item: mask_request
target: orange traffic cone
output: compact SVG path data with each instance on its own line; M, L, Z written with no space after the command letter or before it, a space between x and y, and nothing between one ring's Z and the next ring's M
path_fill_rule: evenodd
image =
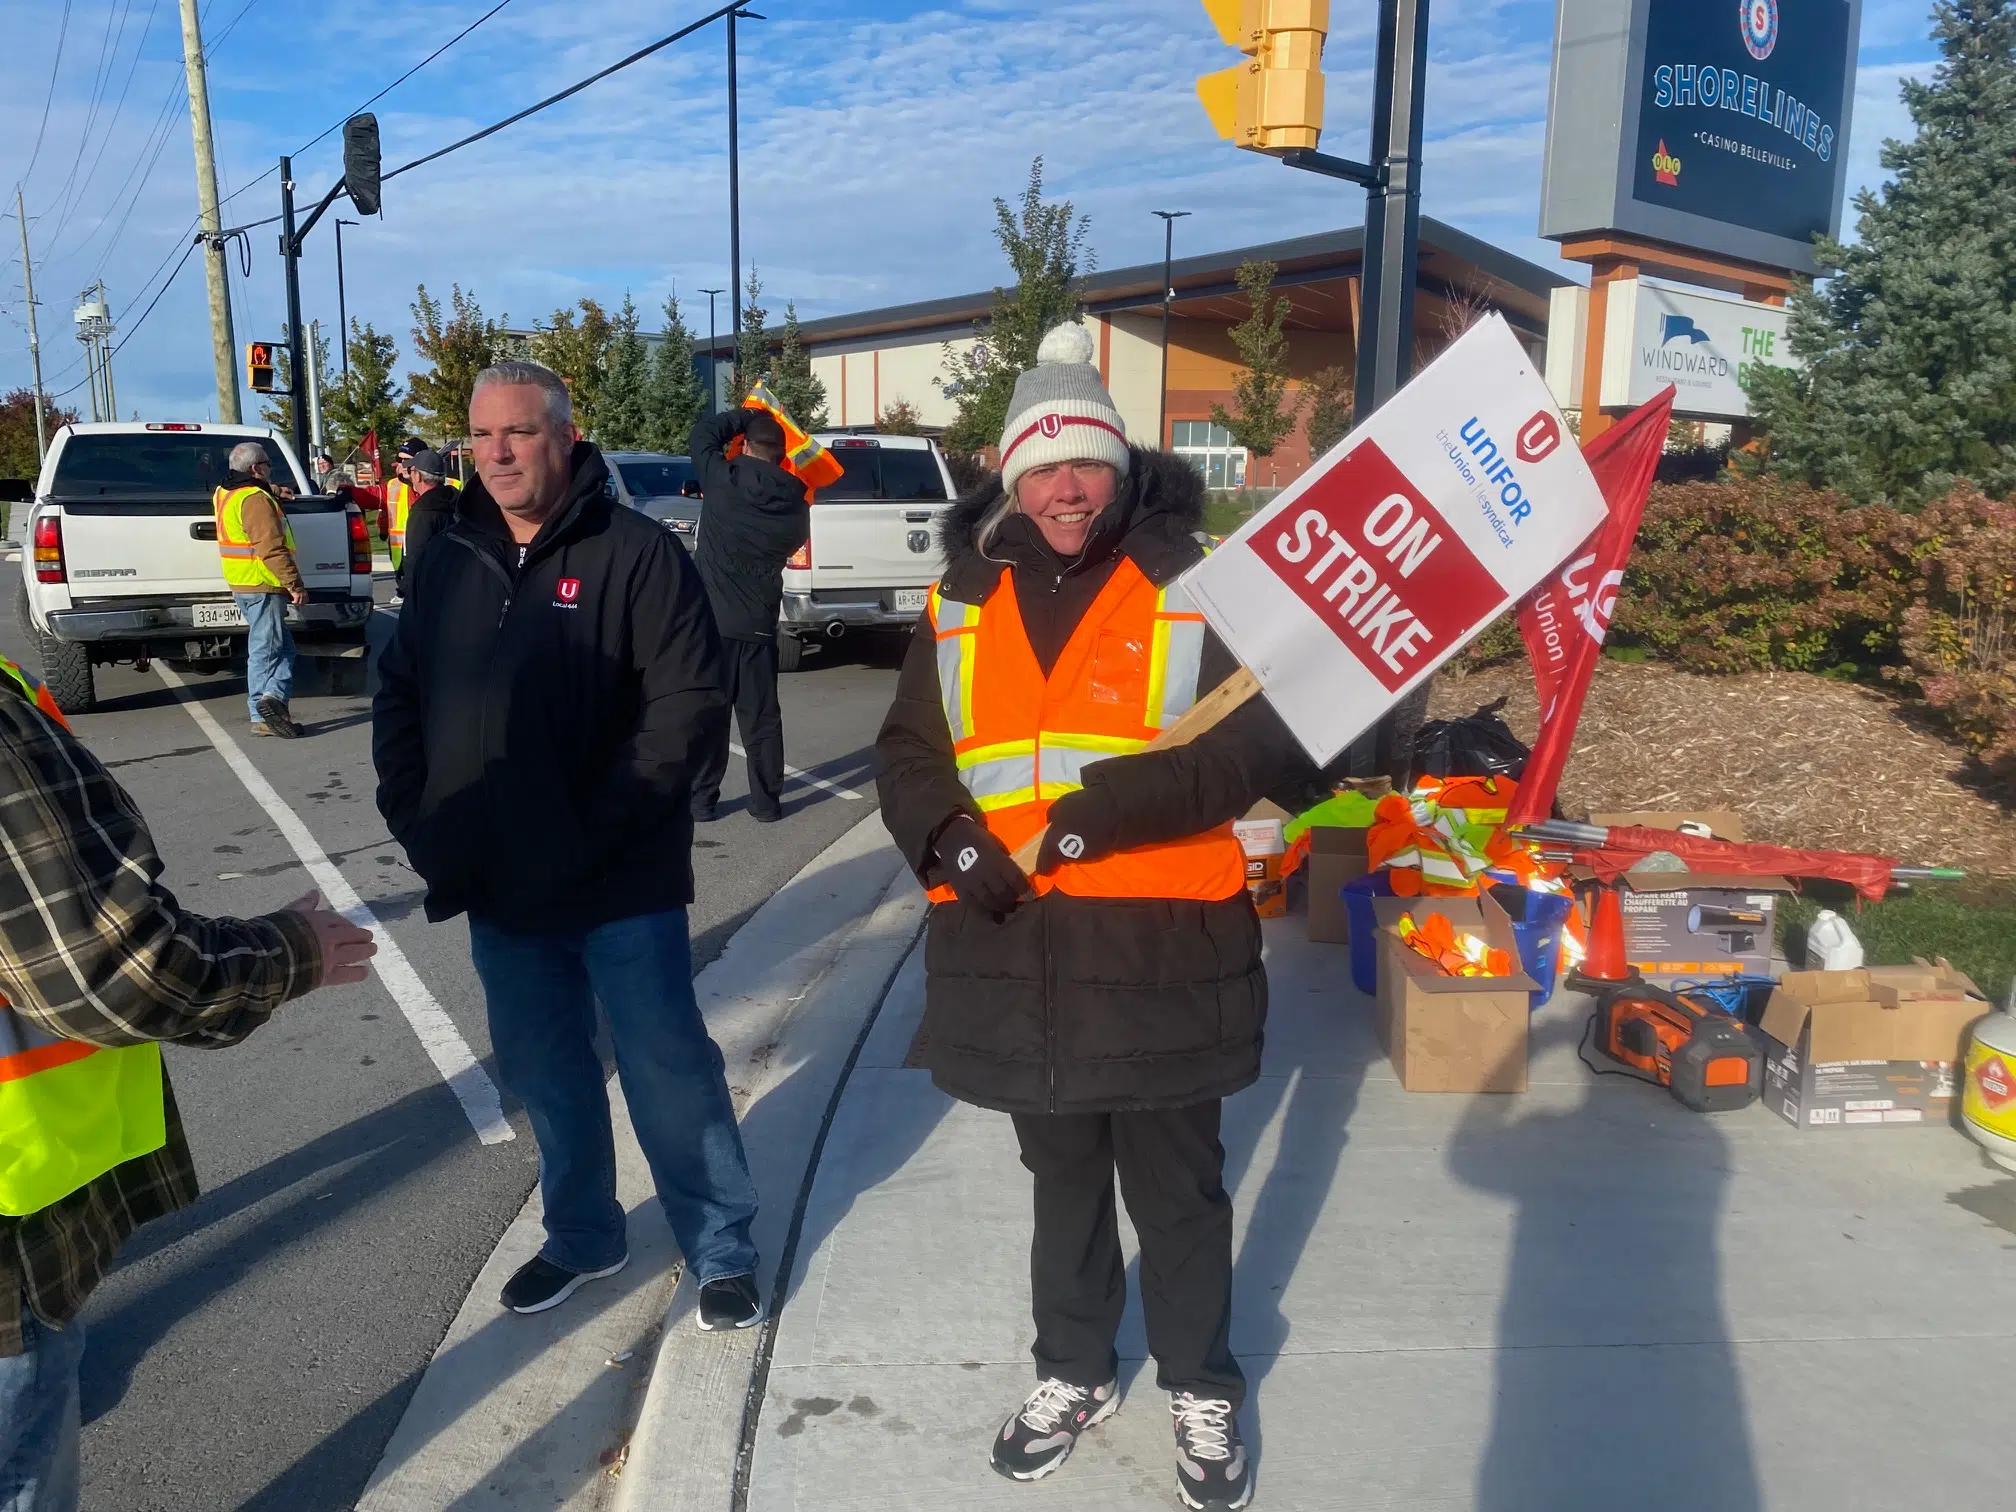
M1627 959L1620 897L1616 885L1598 886L1585 957L1580 967L1580 976L1596 981L1619 982L1630 980L1634 974Z

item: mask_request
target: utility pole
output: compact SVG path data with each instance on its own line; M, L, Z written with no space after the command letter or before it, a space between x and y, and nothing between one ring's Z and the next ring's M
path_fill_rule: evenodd
M1152 211L1165 223L1165 251L1162 302L1161 361L1156 448L1170 445L1167 407L1171 306L1174 293L1172 282L1173 248L1173 223L1175 219L1187 217L1191 212Z
M348 372L347 346L348 342L348 331L341 229L346 225L357 226L360 222L346 220L339 216L335 220L336 267L339 310L339 348L342 379L347 382Z
M737 67L737 10L730 10L726 20L729 200L731 248L731 303L732 329L739 342L741 327L741 295L742 287L739 209L739 135Z
M718 289L701 289L709 298L708 398L707 413L711 416L719 410L719 395L717 371L715 298L725 290Z
M44 396L39 354L39 339L24 202L21 187L17 182L16 204L20 232L29 340L33 381L38 463L46 456L46 425Z
M219 417L222 424L236 424L241 422L240 389L228 288L228 274L221 222L205 61L198 17L197 0L180 0L181 27L204 252Z
M316 479L314 458L320 455L323 447L322 401L319 370L319 321L309 324L307 382L309 398L311 445L311 455L303 460L312 483Z
M285 272L287 311L286 341L289 351L289 393L292 441L298 458L309 441L308 390L303 380L306 371L304 353L298 262L299 250L294 211L294 183L291 170L291 157L280 158L282 213L282 255Z

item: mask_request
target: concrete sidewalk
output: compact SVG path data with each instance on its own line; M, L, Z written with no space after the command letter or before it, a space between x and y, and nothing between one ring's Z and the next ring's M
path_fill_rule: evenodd
M1308 945L1294 919L1267 925L1273 1005L1265 1078L1228 1104L1225 1136L1239 1221L1234 1341L1255 1388L1244 1422L1258 1461L1258 1505L1277 1508L1483 1508L1503 1512L1639 1509L1844 1509L1917 1504L2000 1483L2016 1305L2016 1189L1951 1128L1805 1135L1762 1110L1699 1117L1643 1083L1589 1074L1575 1055L1585 1011L1566 1000L1536 1016L1530 1092L1489 1098L1405 1094L1394 1080L1336 948ZM1120 1339L1128 1402L1053 1478L1029 1487L998 1479L985 1463L990 1436L1032 1382L1027 1291L1029 1188L1006 1118L955 1104L902 1064L922 1006L921 958L914 952L896 979L840 1097L804 1213L796 1273L776 1327L765 1388L740 1424L748 1512L1006 1508L1158 1509L1176 1506L1166 1399L1154 1388L1135 1301ZM668 1455L625 1475L626 1503L731 1507L731 1502L657 1495Z

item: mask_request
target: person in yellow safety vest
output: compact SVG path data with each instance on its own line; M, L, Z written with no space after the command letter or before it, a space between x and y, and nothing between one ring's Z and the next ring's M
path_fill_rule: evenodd
M301 732L290 713L294 644L286 619L287 605L304 606L310 599L295 557L295 541L277 495L286 493L273 482L271 458L260 442L243 442L231 448L228 475L212 497L222 574L247 624L247 701L253 734L296 738Z
M72 1512L79 1503L81 1309L134 1227L186 1207L198 1194L193 1162L161 1060L161 1042L231 1046L265 1023L284 1003L325 985L362 981L373 938L310 896L257 918L211 918L187 912L159 881L163 865L137 807L69 728L45 689L12 662L0 660L0 889L0 1505L25 1512Z
M385 485L386 511L386 530L389 554L395 574L402 569L406 553L406 534L411 508L417 493L412 470L412 459L427 448L425 441L418 437L409 437L400 444L393 477Z

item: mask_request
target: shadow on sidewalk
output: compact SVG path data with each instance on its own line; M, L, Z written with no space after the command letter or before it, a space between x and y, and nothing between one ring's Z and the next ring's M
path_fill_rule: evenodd
M1466 1185L1509 1199L1514 1205L1511 1251L1496 1336L1494 1410L1475 1500L1479 1512L1610 1512L1616 1508L1757 1512L1762 1507L1740 1378L1722 1306L1717 1237L1730 1150L1712 1115L1691 1113L1659 1087L1620 1077L1585 1086L1579 1104L1562 1111L1530 1111L1541 1087L1521 1097L1475 1096L1451 1142L1450 1169ZM1585 1015L1577 1011L1571 1021L1536 1025L1529 1064L1579 1043Z

